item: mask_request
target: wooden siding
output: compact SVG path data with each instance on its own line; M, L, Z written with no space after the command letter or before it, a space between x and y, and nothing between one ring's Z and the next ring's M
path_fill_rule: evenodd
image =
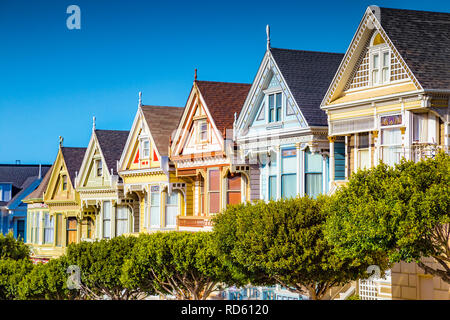
M260 199L261 199L260 194L260 172L259 165L257 164L254 164L250 165L250 201L256 201Z

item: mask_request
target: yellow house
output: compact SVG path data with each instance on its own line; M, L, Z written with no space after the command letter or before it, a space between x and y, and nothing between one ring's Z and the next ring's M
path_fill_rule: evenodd
M51 258L59 256L63 254L67 246L71 243L78 243L81 239L81 226L83 215L80 209L80 198L74 187L74 182L82 160L87 148L79 148L63 147L61 142L57 157L53 165L50 175L44 179L37 191L42 192L45 186L45 191L36 198L36 206L42 206L44 215L45 215L43 228L48 230L48 237L44 231L43 240L31 245L32 250L35 256L45 258ZM42 227L37 226L37 230Z
M376 165L381 161L390 165L398 163L402 157L416 161L424 157L431 156L441 149L448 151L449 141L450 54L448 49L450 45L448 34L450 17L449 13L430 12L381 8L372 5L366 11L322 102L321 107L327 113L329 128L330 155L334 154L334 144L336 138L345 139L345 179L360 168L369 168ZM414 263L408 264L403 262L394 266L387 278L374 281L361 281L359 287L360 296L365 299L449 299L449 286L438 278L428 275ZM334 180L334 171L330 170L331 193L341 184ZM330 156L330 168L334 168L334 157ZM436 263L428 259L425 263Z
M128 199L135 199L139 204L139 219L135 221L134 232L152 232L162 230L176 230L177 215L183 215L191 205L187 201L190 190L189 183L176 178L174 169L169 160L168 154L171 135L176 128L184 108L176 107L142 105L140 101L138 109L131 129L125 144L118 166L118 172L123 181L123 187L124 197Z
M250 84L204 81L195 80L171 146L170 157L176 167L176 176L188 186L188 204L186 212L178 217L178 230L194 231L199 230L212 230L211 219L214 214L218 213L228 205L243 202L250 200L250 166L234 160L234 146L232 142L234 122L240 112L251 85Z
M22 201L27 204L27 233L28 235L26 243L32 249L31 258L35 261L47 261L51 258L60 254L59 250L55 250L54 243L54 229L53 220L49 214L48 206L44 203L43 196L48 184L52 172L53 166L47 172L38 187L24 199Z
M139 219L139 202L132 198L124 198L122 180L119 176L117 170L117 165L128 137L129 131L111 130L101 130L95 129L95 117L91 138L78 174L76 180L76 190L80 196L83 222L81 226L81 240L106 239L136 231L134 228Z

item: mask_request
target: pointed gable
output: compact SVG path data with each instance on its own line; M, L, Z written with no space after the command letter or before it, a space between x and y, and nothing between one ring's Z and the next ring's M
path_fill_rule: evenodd
M112 169L114 175L117 175L117 161L119 161L121 155L129 134L129 131L115 130L95 130L95 134L102 154L104 158L105 163L109 173Z
M158 151L161 156L167 156L169 147L170 138L177 127L184 109L179 107L159 106L142 105L142 111L145 119L150 131L152 137ZM156 151L153 156L157 156Z
M232 129L235 115L239 116L241 110L251 86L250 84L221 82L205 81L196 81L196 83L202 96L206 103L208 111L211 115L217 129L222 133L227 129Z
M43 200L43 196L49 182L51 174L52 174L53 166L51 166L49 170L48 170L40 183L37 188L26 197L22 200L25 202L35 200Z
M61 150L71 183L74 184L76 175L78 174L85 154L87 148L65 147L61 147Z
M340 53L319 52L287 49L270 48L270 51L287 85L309 126L327 126L327 117L324 111L320 110L320 103L344 55Z

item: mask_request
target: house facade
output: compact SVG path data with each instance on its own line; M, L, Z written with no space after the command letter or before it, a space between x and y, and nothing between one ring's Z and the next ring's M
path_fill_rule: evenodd
M320 108L320 102L343 56L343 54L271 48L268 41L267 49L238 119L235 124L235 136L239 149L239 155L245 162L258 167L259 171L258 183L252 183L251 187L264 201L307 195L312 197L329 192L330 158L337 159L333 168L337 179L344 179L343 156L343 139L338 140L333 156L330 155L326 114Z
M345 139L345 179L358 169L374 167L382 161L389 165L394 165L404 158L415 161L435 155L440 149L448 152L449 140L450 55L448 50L442 50L450 47L448 22L450 18L450 14L444 13L369 7L366 11L320 106L327 113L329 128L330 150L336 147L336 140ZM387 299L449 299L448 285L438 278L426 274L414 263L403 262L395 265L385 279L378 279L374 282L361 281L359 288L361 295L368 298ZM331 174L330 178L333 189L342 184ZM436 263L428 258L427 263Z
M12 232L15 238L19 238L26 242L28 236L26 227L27 221L27 204L21 201L25 198L37 188L43 177L49 169L51 165L33 165L17 164L13 165L7 164L0 164L0 233L5 234Z
M239 203L251 199L250 186L251 173L249 165L233 162L234 143L232 138L233 132L233 124L241 109L250 88L249 84L204 81L199 81L195 79L185 107L170 147L170 158L174 165L176 177L189 184L188 205L185 212L178 216L177 229L189 231L204 230L211 230L211 217L225 208L229 204Z
M134 231L134 221L139 218L139 203L132 198L125 199L124 194L122 180L117 171L117 166L130 131L108 130L101 130L95 129L95 121L92 135L75 182L76 190L80 196L80 200L83 224L80 226L81 232L81 240L107 239L124 234L130 233Z
M134 207L136 211L133 232L151 232L176 229L176 217L186 212L191 205L189 202L190 182L181 180L176 177L174 169L170 163L168 155L170 138L177 125L183 111L181 107L151 106L139 104L138 109L131 129L126 141L118 166L119 174L123 180L123 191L125 199L132 199L138 205Z
M48 178L46 178L37 190L41 192L44 187L43 194L37 194L35 199L26 199L26 201L33 204L30 208L29 214L30 218L27 227L33 235L28 242L30 243L32 252L32 258L39 260L44 260L62 255L69 244L80 242L82 233L82 226L87 216L86 212L82 212L79 193L75 190L75 180L80 168L86 149L84 148L63 147L61 139L56 159Z

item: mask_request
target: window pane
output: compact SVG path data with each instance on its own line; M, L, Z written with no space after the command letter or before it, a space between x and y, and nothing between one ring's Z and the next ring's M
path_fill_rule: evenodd
M373 57L373 68L378 68L379 66L379 58L378 54L374 54Z
M370 168L370 163L369 150L358 150L358 168L364 169L365 168Z
M296 183L297 179L297 175L295 174L289 174L287 175L282 175L281 179L282 189L282 193L281 197L284 198L288 198L295 197L297 193L296 191L297 189L297 185Z
M240 191L241 189L241 178L240 174L238 174L232 177L229 175L227 180L228 184L227 189L229 190Z
M275 119L275 112L274 108L275 106L274 99L274 95L269 95L269 122L273 122Z
M128 207L122 206L118 207L117 206L116 226L116 235L119 236L123 234L128 233L128 221L129 211Z
M276 96L276 110L277 108L276 115L276 121L281 121L281 115L282 99L282 95L281 93L277 93Z
M282 150L282 172L285 173L295 173L297 170L297 164L296 149L286 149Z
M56 217L56 244L57 246L61 246L62 242L62 216L61 214L57 214Z
M216 170L209 170L209 191L219 191L220 189L220 175L219 170L215 169Z
M269 200L276 200L277 191L276 186L276 176L270 176L269 179Z
M173 192L169 197L169 194L166 198L166 226L171 227L177 226L176 225L176 217L178 214L178 194L177 192Z
M318 194L322 193L322 174L320 173L309 173L307 174L306 175L306 194L310 196L315 198Z
M306 164L305 165L305 171L310 172L322 172L322 160L323 160L322 156L318 153L314 154L309 151L305 152L305 160Z
M153 227L160 227L161 214L160 207L160 193L158 192L153 192L151 193L150 214L150 225Z
M383 66L385 67L389 66L389 52L384 52L383 55Z
M396 129L386 129L382 130L382 142L380 142L384 145L401 145L401 132L399 128L394 128Z
M358 148L368 148L369 146L369 134L367 131L366 133L362 133L358 134Z
M209 195L210 213L218 213L220 210L220 196L219 192L210 192Z

